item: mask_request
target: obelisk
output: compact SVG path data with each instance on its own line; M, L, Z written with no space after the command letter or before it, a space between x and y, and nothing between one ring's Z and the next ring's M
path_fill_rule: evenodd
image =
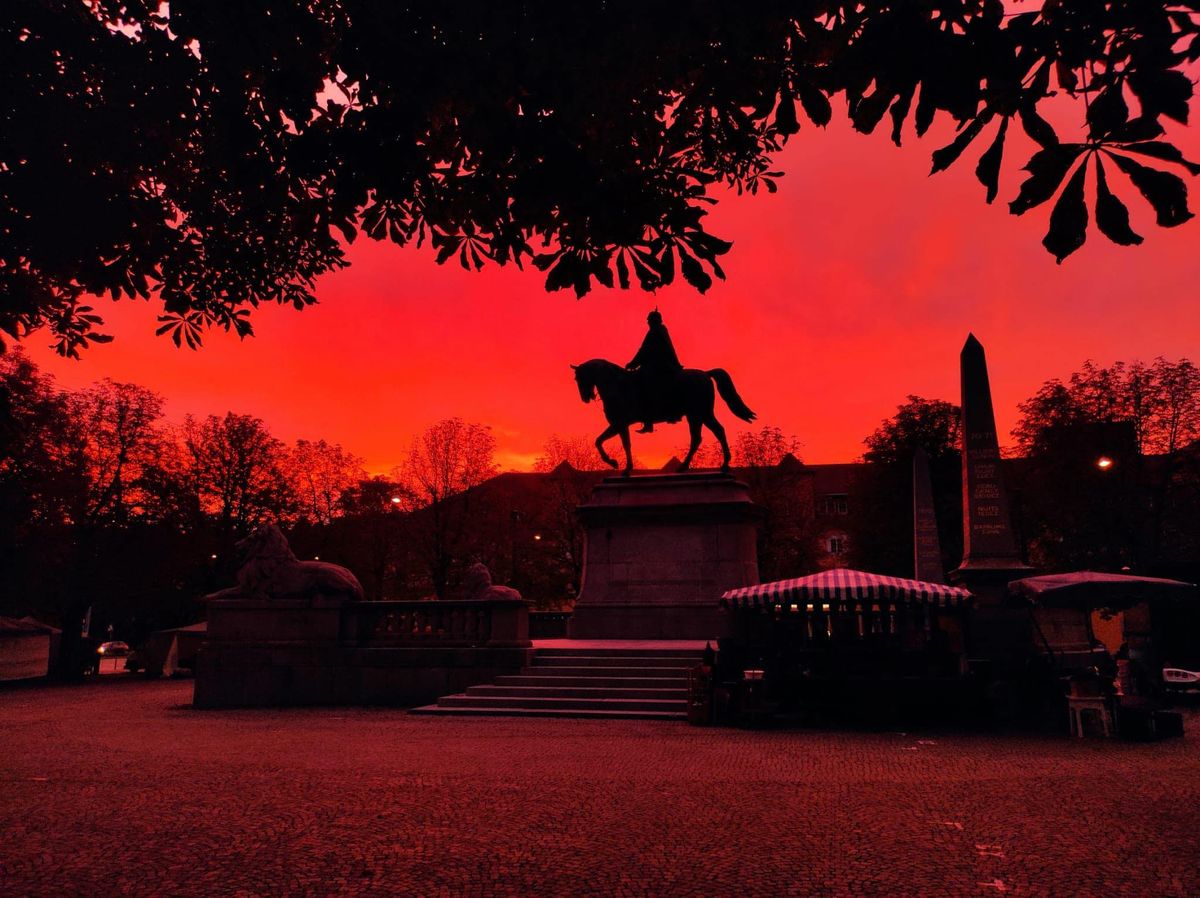
M917 580L936 583L945 583L940 543L933 497L928 456L919 446L913 454L913 527L914 549L914 576Z
M973 334L969 334L960 355L964 546L962 562L952 576L978 595L1000 599L1004 585L1010 580L1028 573L1030 568L1021 561L1011 520L1009 498L1004 486L999 448L984 349Z

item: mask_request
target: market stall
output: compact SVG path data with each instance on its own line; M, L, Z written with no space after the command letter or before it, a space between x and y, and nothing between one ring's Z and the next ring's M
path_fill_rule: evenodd
M967 630L965 617L971 594L962 588L847 569L834 569L803 577L735 589L724 594L721 603L731 616L731 636L721 642L718 677L727 680L749 670L762 677L764 696L784 709L800 706L862 711L866 716L945 702L945 693L957 692L966 668Z
M1073 671L1068 702L1079 700L1086 671L1093 671L1101 698L1107 695L1116 729L1133 736L1135 728L1143 736L1160 735L1165 717L1160 713L1164 698L1163 667L1181 668L1200 663L1200 592L1194 584L1169 579L1092 571L1074 571L1019 579L1008 584L1010 596L1029 602L1039 637L1060 669ZM1087 645L1087 653L1071 650L1074 643ZM1169 724L1172 731L1178 728L1172 718ZM1085 657L1087 670L1077 660Z

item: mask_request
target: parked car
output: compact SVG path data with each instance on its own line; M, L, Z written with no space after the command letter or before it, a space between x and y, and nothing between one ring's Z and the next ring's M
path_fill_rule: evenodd
M98 654L104 657L123 657L129 654L130 648L128 644L122 641L110 641L101 644L97 651Z
M1195 671L1179 668L1168 668L1163 668L1163 678L1164 684L1168 689L1176 691L1200 691L1200 671Z

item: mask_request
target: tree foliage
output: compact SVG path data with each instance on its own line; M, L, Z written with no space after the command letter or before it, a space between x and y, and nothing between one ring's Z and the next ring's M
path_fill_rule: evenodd
M1039 454L1055 442L1055 433L1074 428L1123 423L1130 426L1138 453L1170 455L1200 438L1200 370L1188 359L1172 361L1159 357L1152 363L1118 361L1106 368L1088 360L1064 382L1056 378L1045 382L1035 395L1018 405L1021 417L1012 434L1024 454Z
M1051 379L1019 406L1021 417L1012 433L1026 459L1021 504L1033 561L1047 567L1091 566L1101 569L1152 569L1168 558L1196 557L1195 507L1200 495L1200 370L1188 359L1172 361L1160 357L1152 363L1119 361L1104 367L1089 360L1065 380Z
M544 441L541 453L534 461L533 470L542 473L552 472L564 462L577 471L605 471L609 470L600 457L592 439L579 436L562 436L558 434L553 434Z
M1008 12L1001 0L848 3L813 0L754 5L698 2L685 6L641 2L401 5L375 0L257 0L253 3L9 0L0 11L0 47L6 61L0 98L0 329L16 338L48 326L65 355L107 338L88 295L161 300L160 333L194 348L208 326L251 334L250 310L262 303L310 305L317 275L345 265L344 244L362 234L401 245L429 243L438 260L468 267L531 263L546 274L545 287L585 295L595 284L652 289L680 278L702 292L718 277L729 242L707 231L705 216L714 186L752 193L778 187L773 159L786 141L844 108L855 129L870 134L885 118L897 144L908 129L923 136L940 115L957 123L957 136L932 154L938 172L979 145L975 171L989 203L996 197L1008 134L1019 127L1039 145L1010 211L1020 215L1058 196L1044 243L1060 260L1084 242L1087 224L1086 171L1095 169L1097 228L1117 244L1140 243L1109 177L1116 170L1153 207L1158 225L1172 228L1191 217L1180 172L1200 171L1164 138L1163 120L1187 123L1193 86L1184 68L1200 58L1200 6L1193 0L1059 0ZM1070 106L1084 122L1083 139L1065 142L1043 114L1049 102Z
M877 429L864 439L863 469L857 478L854 501L849 521L851 564L865 569L907 577L913 577L913 456L918 447L928 455L934 504L944 568L950 571L962 556L961 525L962 506L960 441L961 409L950 402L909 395L892 416L882 421Z
M867 450L863 455L864 461L871 463L911 463L912 455L917 448L923 449L932 461L954 454L956 458L960 447L961 408L944 400L929 400L910 394L904 403L898 406L895 414L881 423L874 433L863 440Z
M264 521L288 516L293 512L295 500L286 471L286 449L283 443L274 437L262 420L253 416L228 412L223 416L209 415L202 419L189 416L183 424L183 442L188 458L187 475L191 489L199 499L200 507L216 519L220 532L228 538L246 533Z
M496 441L489 427L452 417L433 424L413 440L404 463L393 472L393 477L402 487L401 498L413 515L409 531L428 570L436 595L444 599L455 567L466 561L464 550L473 515L477 512L470 491L497 473L495 458Z
M758 431L748 430L739 432L731 442L731 463L737 467L769 467L777 465L789 454L799 459L802 442L797 436L785 433L780 427L764 424ZM710 439L701 444L693 459L693 468L719 468L723 463L722 449L716 441ZM689 446L685 445L678 451L680 456L686 455Z
M351 490L368 479L362 459L348 452L339 445L329 443L323 439L314 441L299 439L287 454L286 463L301 515L311 523L328 525L343 509L343 500Z

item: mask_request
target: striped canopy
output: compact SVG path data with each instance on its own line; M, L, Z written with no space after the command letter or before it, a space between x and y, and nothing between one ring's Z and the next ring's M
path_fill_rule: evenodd
M883 602L918 603L949 607L960 605L971 597L968 590L935 583L874 574L850 569L838 568L803 577L777 581L730 590L721 599L736 608L750 605L801 602Z

